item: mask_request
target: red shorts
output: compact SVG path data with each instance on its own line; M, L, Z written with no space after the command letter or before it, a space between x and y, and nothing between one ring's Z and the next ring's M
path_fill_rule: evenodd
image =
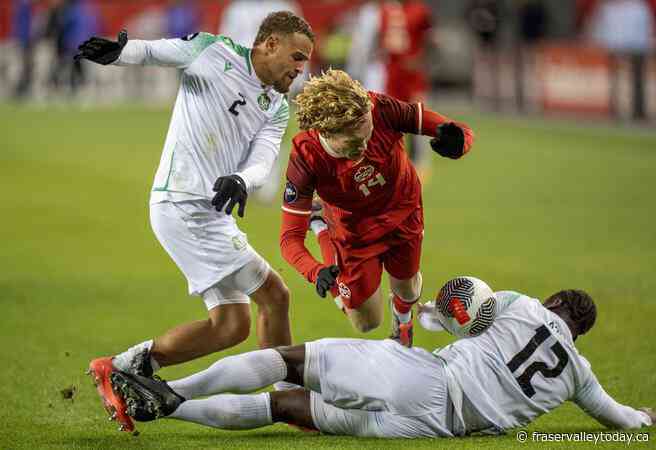
M340 273L337 279L337 286L331 291L334 296L340 295L344 305L350 309L357 309L376 292L380 284L383 266L392 277L403 280L412 278L419 270L423 232L423 227L418 227L421 231L417 232L417 223L423 224L423 211L419 209L394 231L384 236L380 240L363 247L357 247L357 243L348 247L341 246L335 242L331 242L336 253L336 262L340 269Z

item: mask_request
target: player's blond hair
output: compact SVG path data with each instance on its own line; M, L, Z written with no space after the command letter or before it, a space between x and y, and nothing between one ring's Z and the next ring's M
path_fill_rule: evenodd
M358 81L354 80L346 73L340 70L329 69L320 76L311 77L305 84L302 92L296 97L295 102L298 107L297 114L299 125L302 130L314 129L327 136L350 131L358 127L359 123L370 110L372 104L367 92Z

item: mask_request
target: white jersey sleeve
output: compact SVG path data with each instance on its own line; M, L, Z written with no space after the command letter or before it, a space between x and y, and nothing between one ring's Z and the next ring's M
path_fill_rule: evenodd
M245 181L247 190L249 193L262 186L266 181L278 156L283 135L286 129L289 118L289 108L287 100L283 99L282 103L271 119L258 131L251 144L249 156L241 166L237 174Z
M157 41L144 41L141 50L137 51L135 47L122 57L122 63L151 63L183 67L181 82L158 169L155 175L150 204L165 201L183 201L193 199L211 199L214 195L213 186L218 177L233 174L241 174L250 192L261 185L266 179L277 156L289 115L289 108L285 96L260 80L252 64L251 49L242 46L228 37L202 33L185 38Z
M204 32L191 35L184 38L152 40L129 40L118 59L113 64L121 66L136 65L153 65L180 68L181 69L188 67L200 54L203 50L217 41L220 37Z
M577 392L574 400L576 404L602 424L610 428L617 428L624 429L639 428L643 426L651 426L652 422L650 418L646 413L618 403L612 397L607 394L598 381L594 374L590 371L590 376Z

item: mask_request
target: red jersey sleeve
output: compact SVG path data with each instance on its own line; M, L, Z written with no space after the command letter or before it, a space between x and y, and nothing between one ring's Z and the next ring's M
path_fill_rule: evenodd
M303 145L294 140L286 173L287 179L284 194L282 209L282 220L279 241L282 257L308 280L313 283L316 281L316 274L322 266L312 255L306 247L304 243L309 224L312 200L315 187L315 177L311 167L311 163L298 148Z
M421 134L417 131L420 130L418 117L419 111L419 103L412 104L407 103L390 96L376 93L371 95L374 97L375 107L384 124L389 128L400 133L404 133Z
M437 126L443 123L453 122L462 129L465 137L464 154L469 151L473 143L474 136L472 130L464 123L455 121L446 116L442 115L427 108L421 103L408 103L383 94L371 94L374 96L376 107L384 123L390 128L398 132L405 133L419 134L434 137L436 136Z

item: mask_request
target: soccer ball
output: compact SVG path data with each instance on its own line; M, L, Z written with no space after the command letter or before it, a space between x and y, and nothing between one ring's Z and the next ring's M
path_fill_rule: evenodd
M494 293L486 283L479 279L468 276L461 276L450 280L441 288L435 301L436 312L440 317L440 321L445 329L457 337L474 337L479 335L491 326L496 316L496 298Z

